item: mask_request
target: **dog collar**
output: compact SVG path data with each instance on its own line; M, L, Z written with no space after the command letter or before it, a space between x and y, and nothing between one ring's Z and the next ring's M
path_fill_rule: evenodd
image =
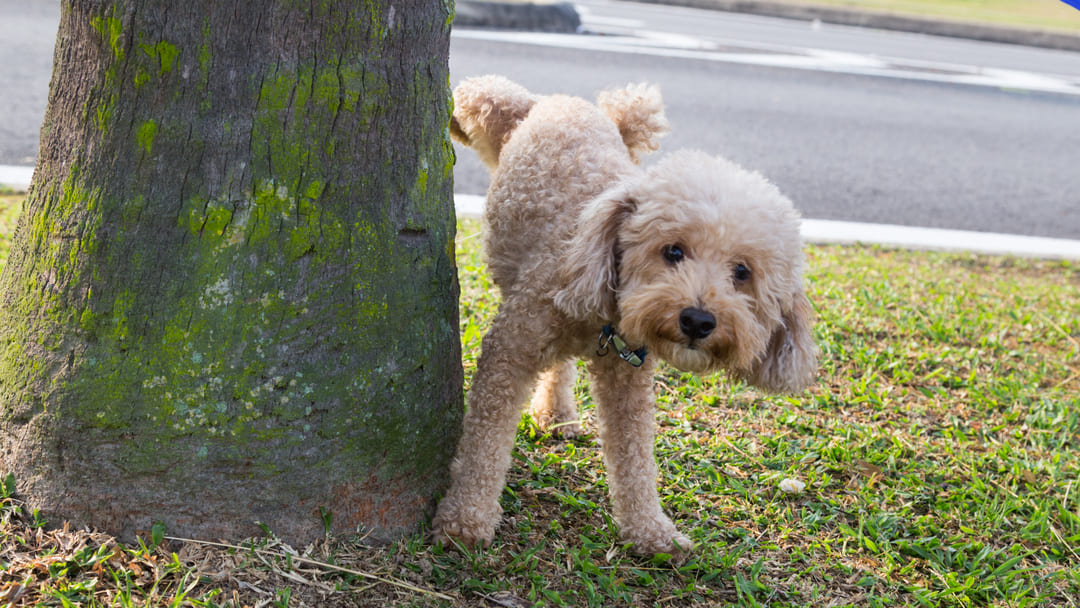
M602 329L598 344L598 348L596 352L597 356L605 356L608 352L610 347L614 347L620 358L628 362L634 367L641 367L644 363L648 351L644 346L636 350L630 349L626 342L616 333L614 327L610 324L606 324Z

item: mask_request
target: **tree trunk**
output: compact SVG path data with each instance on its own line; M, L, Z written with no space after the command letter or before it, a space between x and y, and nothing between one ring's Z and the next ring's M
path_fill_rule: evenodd
M322 535L327 512L334 531L372 530L385 535L415 528L442 486L459 427L462 382L458 335L447 55L453 2L282 0L225 3L214 0L64 0L38 168L0 285L0 471L15 473L22 495L48 519L90 525L127 538L161 520L171 534L236 538L259 533L258 521L296 544Z

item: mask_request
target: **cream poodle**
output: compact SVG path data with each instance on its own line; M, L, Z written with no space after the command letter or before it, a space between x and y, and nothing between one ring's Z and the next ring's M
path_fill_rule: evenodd
M685 552L693 545L663 512L656 487L653 369L658 358L695 374L722 370L768 391L799 392L814 379L818 351L810 333L810 306L804 291L799 217L789 200L765 179L726 160L693 151L676 152L646 170L638 166L639 157L657 148L656 139L668 130L657 88L638 84L600 94L596 106L575 96L537 96L503 77L487 76L465 80L455 91L451 135L476 151L492 173L484 218L486 263L502 295L501 308L484 338L446 496L440 502L433 524L435 541L489 546L501 514L499 501L522 408L532 391L531 415L541 427L566 436L582 432L572 392L576 358L587 362L615 518L623 540L640 554Z

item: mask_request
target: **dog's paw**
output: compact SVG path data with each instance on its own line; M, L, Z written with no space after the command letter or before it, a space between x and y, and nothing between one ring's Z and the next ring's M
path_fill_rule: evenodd
M535 424L541 431L550 433L553 437L569 439L585 435L585 430L576 410L564 411L556 410L545 405L539 406L534 402L530 414Z
M647 556L654 556L658 554L665 554L670 555L677 559L683 558L693 550L693 543L689 538L678 531L673 524L667 521L666 525L657 526L651 529L639 529L624 531L622 535L622 540L629 545L631 551L637 554Z
M444 522L435 524L433 532L433 543L447 548L452 547L460 547L470 550L490 547L493 541L493 533L486 533L476 527L464 526L456 522Z
M574 420L563 422L549 422L546 424L538 424L542 430L549 432L554 437L565 439L572 439L585 435L585 429L579 420Z
M470 550L490 547L493 541L495 524L487 522L487 518L469 517L464 513L465 509L460 509L440 503L438 511L432 523L432 536L434 544L440 544L445 547L462 547Z
M556 410L545 403L534 400L530 412L533 421L540 431L549 433L556 438L570 439L585 435L585 430L576 410Z

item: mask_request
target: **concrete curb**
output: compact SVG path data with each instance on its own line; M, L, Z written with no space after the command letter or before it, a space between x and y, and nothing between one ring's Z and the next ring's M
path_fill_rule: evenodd
M535 2L472 0L459 0L456 5L455 25L462 26L549 32L554 33L576 33L581 24L580 18L573 4L569 2Z
M773 0L629 0L637 2L743 13L808 21L818 20L828 23L959 38L1080 52L1080 34L1057 32L909 16L864 10L851 10L835 7L795 4Z
M807 219L802 220L803 239L809 243L834 244L869 244L908 249L966 252L983 254L1080 261L1080 240L1075 240L1017 235L853 222ZM0 185L22 190L28 189L33 173L33 167L0 166ZM454 201L456 213L463 217L481 217L487 197L481 195L455 194Z
M820 244L837 244L841 245L868 244L912 250L923 250L978 253L988 255L1002 255L1046 259L1080 261L1080 241L1067 239L945 229L829 220L802 219L802 234L805 242Z
M11 188L17 191L24 191L29 188L33 175L34 167L0 165L0 191L5 187Z
M1080 240L1075 240L994 233L840 221L803 218L801 232L805 242L817 244L864 245L876 245L901 249L974 253L988 255L1003 255L1043 259L1080 261ZM482 217L486 196L457 194L455 198L455 210L460 217Z

